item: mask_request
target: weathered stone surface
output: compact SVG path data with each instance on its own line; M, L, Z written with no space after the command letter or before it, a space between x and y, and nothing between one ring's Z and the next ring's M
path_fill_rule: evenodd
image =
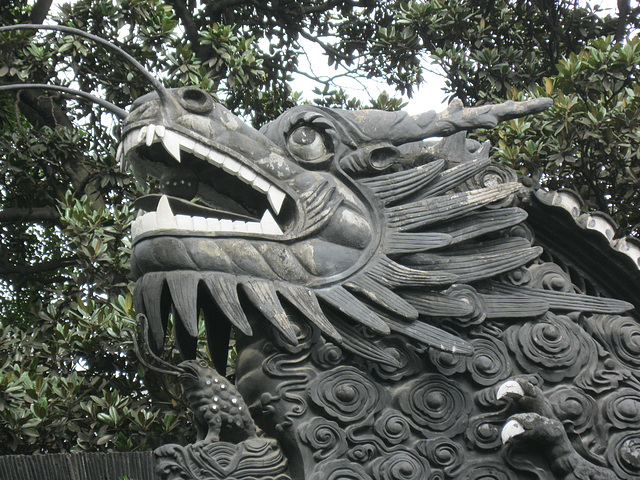
M220 393L205 382L218 374L197 362L176 367L184 380L185 368L200 372L184 384L199 427L199 442L188 447L166 446L157 451L162 478L254 478L227 468L245 458L265 466L260 478L449 479L628 479L640 477L638 428L640 406L639 323L631 311L638 288L628 285L619 299L608 287L604 275L636 278L628 266L634 251L622 262L614 253L612 266L594 265L569 248L566 239L576 237L574 250L582 249L577 232L598 231L608 243L606 219L595 216L558 223L560 207L576 207L564 193L550 200L525 188L513 170L489 162L489 147L466 142L464 131L543 110L549 103L544 99L467 109L455 102L444 112L412 116L399 112L351 112L308 106L295 107L257 133L202 93L183 89L165 92L171 103L151 95L140 101L123 125L123 156L139 174L165 179L164 194L146 197L136 202L146 212L132 225L137 310L150 318L150 346L161 352L168 316L173 309L176 341L185 358L194 358L199 314L202 310L215 367L224 372L230 323L237 329L237 393L229 383L223 385L252 415L241 418L238 411L221 410ZM435 144L414 145L432 136L445 137ZM545 216L562 226L552 232L545 223Z

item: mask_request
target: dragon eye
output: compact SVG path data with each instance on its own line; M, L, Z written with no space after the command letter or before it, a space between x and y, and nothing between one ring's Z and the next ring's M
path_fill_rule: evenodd
M301 161L317 164L326 158L328 152L324 137L321 133L307 125L303 125L295 129L289 136L287 142L287 146L290 152L298 157Z
M213 107L213 101L211 96L207 92L195 87L182 87L178 93L178 100L182 107L191 112L202 114L210 112Z

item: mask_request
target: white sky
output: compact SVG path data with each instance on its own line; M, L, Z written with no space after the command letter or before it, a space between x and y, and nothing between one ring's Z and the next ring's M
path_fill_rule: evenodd
M411 114L415 114L431 110L441 111L447 106L444 104L446 96L443 90L445 84L442 71L437 65L430 64L427 58L423 63L425 70L423 75L425 79L423 84L414 90L412 99L405 97L404 100L408 103L404 110ZM392 96L399 96L389 85L383 82L379 82L365 78L358 81L344 77L340 77L333 82L344 89L350 96L360 98L364 103L368 103L369 96L376 98L381 92L386 91ZM322 52L321 48L309 41L302 42L302 46L306 49L307 58L300 58L300 67L305 71L312 72L317 75L327 77L335 76L340 70L336 71L333 66L327 66L327 58ZM312 100L317 97L312 92L313 88L322 86L302 75L294 75L293 90L303 93L303 100ZM599 2L591 1L592 6L599 5L604 15L608 13L615 14L617 10L617 0L603 0ZM638 1L631 1L633 7ZM313 66L308 60L313 58Z
M442 71L437 65L431 64L425 57L423 75L425 80L422 85L414 89L413 98L403 97L408 103L404 110L411 114L423 112L430 110L442 110L447 106L444 104L446 96L443 91L445 83ZM361 99L366 105L370 97L375 98L384 91L388 92L390 96L399 96L392 87L383 82L364 78L356 80L345 77L339 77L334 81L335 85L343 88L349 95ZM320 47L306 40L302 40L302 44L306 51L306 57L300 57L300 66L303 70L321 77L334 77L341 72L327 65L327 58L322 52ZM312 92L315 86L322 89L322 85L302 75L296 74L292 86L294 91L302 92L302 99L310 101L317 97ZM601 0L600 2L594 1L589 2L592 6L599 5L604 14L617 12L617 0ZM68 0L54 0L53 12L57 10L58 4ZM631 7L637 5L639 0L632 0Z

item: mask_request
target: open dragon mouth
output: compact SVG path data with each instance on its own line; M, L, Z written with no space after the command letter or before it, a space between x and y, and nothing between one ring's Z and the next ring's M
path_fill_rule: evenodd
M293 223L294 202L287 194L264 175L226 154L203 144L183 134L160 125L151 124L130 131L123 140L120 155L131 164L137 177L145 181L148 174L159 180L162 194L147 195L138 199L134 204L139 210L138 218L132 223L132 236L134 243L143 236L149 236L170 230L173 235L217 235L221 234L282 236Z

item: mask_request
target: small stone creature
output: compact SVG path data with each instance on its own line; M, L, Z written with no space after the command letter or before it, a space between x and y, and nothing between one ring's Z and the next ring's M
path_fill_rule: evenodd
M248 408L234 386L226 379L209 366L205 360L186 360L179 365L180 374L179 379L184 389L187 399L194 414L198 443L202 442L229 441L233 443L238 443L247 439L256 437L256 428L253 420L248 412Z

